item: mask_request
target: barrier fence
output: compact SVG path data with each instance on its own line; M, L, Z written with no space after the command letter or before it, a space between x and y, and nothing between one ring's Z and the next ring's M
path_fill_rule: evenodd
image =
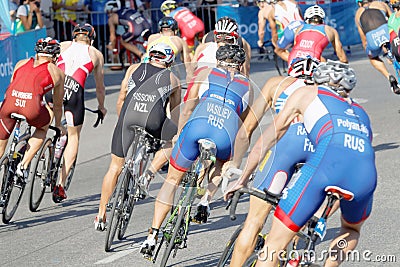
M14 65L19 60L33 55L33 49L34 43L37 39L46 35L54 37L61 41L70 39L72 29L76 23L87 22L91 23L95 28L98 37L94 40L94 46L102 52L105 58L105 62L106 66L121 65L121 60L127 61L127 57L123 58L112 53L113 52L105 47L109 42L109 29L107 23L108 16L103 12L75 12L77 19L73 22L54 20L54 13L48 12L47 14L44 12L46 19L46 30L41 30L28 32L9 37L0 41L0 48L3 53L0 53L0 97L2 96L10 80ZM257 48L258 32L258 14L259 8L256 6L242 6L229 4L219 5L207 5L196 7L194 1L186 4L193 13L204 21L206 31L212 30L217 19L223 16L228 16L237 20L239 24L239 32L250 44L252 48ZM326 15L325 23L336 29L344 46L360 44L361 42L357 29L354 22L354 16L358 6L353 0L319 0L317 1L298 1L300 7L303 13L311 5L315 4L316 2L324 8ZM146 18L152 22L152 32L158 32L158 20L163 16L159 9L147 9L143 13ZM267 22L265 40L270 39L270 30ZM117 29L117 34L122 34L124 29L121 25ZM63 27L67 31L62 31Z

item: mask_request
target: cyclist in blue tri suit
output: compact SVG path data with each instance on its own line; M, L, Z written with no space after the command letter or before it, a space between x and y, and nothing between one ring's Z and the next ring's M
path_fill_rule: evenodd
M223 170L228 174L230 168L239 168L247 150L250 144L250 139L254 131L263 117L270 108L278 113L282 110L289 96L294 93L297 89L301 88L308 84L314 84L312 74L319 61L310 58L299 59L289 67L289 77L278 76L269 79L263 87L261 93L252 106L249 113L238 132L235 142L233 159L224 165ZM268 152L257 170L255 178L253 183L253 187L262 191L265 189L274 194L280 194L294 173L296 164L305 161L314 151L313 146L308 138L301 119L297 117L291 124L286 135ZM272 205L254 196L250 196L250 204L248 213L242 230L236 241L231 261L231 266L242 266L246 260L254 250L258 236L264 225L267 217L272 209Z
M241 185L246 184L249 177L270 148L284 136L289 127L292 120L298 116L303 116L305 129L311 142L314 146L315 151L308 159L296 178L292 180L284 190L282 197L276 209L272 226L265 243L264 251L282 251L305 223L309 220L322 204L325 198L325 187L332 186L353 195L352 201L341 201L340 206L342 214L341 229L337 237L331 244L331 254L336 250L342 256L356 247L360 234L361 226L371 213L373 198L377 177L374 150L372 146L372 132L369 118L363 108L348 97L356 82L354 70L347 65L339 62L328 61L319 65L314 72L313 76L315 81L319 86L309 86L300 88L289 97L284 107L274 120L273 124L265 131L256 143L249 155L246 166L238 183L227 193L226 198ZM278 266L278 255L262 254L256 266ZM338 266L344 258L337 257L335 262L333 258L328 259L325 266ZM347 247L338 246L338 240L346 240Z
M240 71L245 60L245 51L237 45L227 45L218 48L216 55L218 67L206 69L199 73L186 101L180 116L178 130L179 136L170 157L170 167L165 181L157 197L152 225L149 231L148 239L142 244L140 252L151 257L154 251L159 230L162 223L172 206L174 193L186 172L199 155L198 140L204 138L212 140L216 145L217 149L215 170L212 176L214 181L219 179L221 166L224 161L229 160L232 153L233 144L241 121L247 112L250 93L250 82Z

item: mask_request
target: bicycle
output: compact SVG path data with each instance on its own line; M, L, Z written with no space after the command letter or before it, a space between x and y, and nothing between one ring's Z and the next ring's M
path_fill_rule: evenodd
M150 154L156 152L161 146L161 142L157 140L147 133L143 127L135 126L134 129L135 138L132 144L131 155L127 157L121 173L119 176L116 188L107 206L108 209L111 208L111 213L106 232L105 247L105 251L109 252L116 233L118 232L117 236L119 240L122 240L127 229L136 202L145 198L139 186L139 179L143 174L147 167L149 160Z
M3 223L8 224L12 218L14 216L21 199L26 185L26 181L21 181L16 175L16 168L23 158L28 145L28 141L31 136L31 128L30 124L21 134L21 123L27 119L24 116L16 113L12 113L11 118L17 121L14 130L13 138L6 155L2 157L0 164L0 177L1 184L0 207L2 207L2 219ZM27 170L29 173L30 165Z
M33 170L30 175L31 185L29 200L29 210L35 213L39 207L47 188L50 187L50 193L53 192L56 185L59 173L62 169L64 157L64 149L68 142L68 134L65 136L67 137L63 147L57 148L56 144L61 136L61 131L56 127L50 126L49 129L55 132L54 136L46 139L38 153L35 157L32 164ZM76 159L75 159L67 176L64 188L67 192L72 180L76 164ZM84 109L97 114L97 119L93 127L96 128L103 119L103 115L100 110L92 110L88 108ZM56 149L60 149L60 153L56 157ZM62 122L63 127L67 126L64 119Z
M187 247L186 242L188 234L189 226L191 219L191 209L198 190L198 179L201 174L203 167L208 165L207 162L211 160L211 167L206 171L208 172L216 162L216 146L214 142L206 139L201 139L198 141L199 145L200 154L198 158L192 165L190 169L186 174L182 182L183 189L175 207L171 209L171 214L162 230L162 238L159 244L153 259L151 259L154 264L165 240L166 242L166 247L161 262L161 267L165 267L172 251L173 251L173 257L175 257L178 249L182 249ZM207 177L208 173L204 176Z
M305 227L297 233L297 236L305 242L305 247L302 254L299 249L293 241L287 247L284 257L280 259L280 266L303 266L301 267L311 266L315 261L315 245L319 237L322 241L326 233L327 227L327 219L336 201L343 199L350 202L354 197L353 193L336 186L327 186L325 189L327 201L323 212L320 218L312 217L307 223ZM252 195L271 203L269 193L247 188L242 188L235 192L231 202L230 215L231 219L235 219L235 212L240 196L245 193ZM244 262L243 267L254 267L263 250L255 250L249 258ZM217 265L221 267L225 265ZM262 247L265 245L262 242Z
M283 60L281 58L281 68L279 65L279 61L280 57L274 52L274 47L271 40L268 40L263 43L263 46L259 48L259 53L253 54L252 55L252 59L256 59L263 62L268 61L274 61L274 66L278 73L278 75L282 76L283 74L287 74L287 63Z

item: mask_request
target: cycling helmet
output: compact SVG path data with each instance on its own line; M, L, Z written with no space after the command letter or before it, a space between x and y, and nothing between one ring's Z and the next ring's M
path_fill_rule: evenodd
M176 1L172 0L167 0L163 2L160 7L161 12L165 14L166 10L167 11L173 10L177 8L177 4Z
M154 45L149 49L148 56L149 54L149 59L158 62L162 62L166 64L167 66L171 64L174 60L175 59L175 55L173 49L168 45L163 43L159 43Z
M236 20L226 16L219 18L215 25L215 28L214 33L225 33L230 34L235 33L237 36L238 32L238 25L236 21Z
M60 44L57 40L50 37L45 37L47 38L42 38L37 41L35 45L34 51L41 56L45 56L58 57L58 56L60 53Z
M288 74L293 77L295 78L304 79L304 81L308 84L313 84L314 82L313 78L312 78L314 70L319 65L320 61L314 58L308 57L306 58L297 58L293 59L292 63L289 67Z
M108 13L109 12L117 12L120 8L121 10L121 2L118 0L112 0L107 2L106 2L104 10L104 12Z
M160 30L164 28L168 28L174 31L178 30L178 24L176 20L174 18L166 16L166 17L161 18L159 22L158 23Z
M318 5L314 5L308 8L307 8L304 14L304 18L307 23L311 22L309 21L312 20L319 20L323 21L325 18L325 13L323 9L319 6ZM316 17L318 18L315 18Z
M219 47L216 52L216 58L219 64L223 65L221 66L239 67L245 62L246 56L244 49L237 45L231 44L227 44Z
M314 71L313 77L316 84L326 84L336 91L344 91L342 90L351 91L355 87L357 80L355 75L355 71L351 68L349 68L349 65L338 61L334 61L328 60L328 62L323 62L318 65Z
M83 23L81 24L77 24L73 30L73 38L76 38L79 34L83 34L87 36L90 40L94 40L96 38L96 34L95 30L93 26L87 23Z

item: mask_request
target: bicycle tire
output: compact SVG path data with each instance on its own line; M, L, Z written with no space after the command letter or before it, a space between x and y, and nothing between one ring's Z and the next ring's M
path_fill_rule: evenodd
M247 259L242 266L243 267L254 267L256 265L258 258L258 254L255 252L253 252Z
M4 204L2 213L2 220L4 224L8 224L12 218L15 214L22 197L26 184L24 183L19 185L15 183L14 178L15 174L15 170L18 164L22 158L17 157L13 163L13 171L14 175L11 179L7 174L8 178L13 180L8 186L7 198ZM15 147L15 151L19 151L22 149L26 150L27 140L20 140ZM29 170L29 165L28 170Z
M243 228L243 224L241 224L235 231L231 236L227 243L226 242L225 248L217 264L217 267L219 267L228 266L231 258L236 240L241 232Z
M176 220L171 224L174 224L172 228L173 229L171 237L169 241L168 242L161 261L160 267L165 267L172 251L175 247L176 243L175 244L175 240L177 236L184 218L186 211L186 205L183 205L180 210L180 212ZM192 188L188 190L193 190L193 188Z
M3 156L5 157L1 158L0 165L0 180L1 184L0 189L0 199L1 207L5 206L4 205L6 195L4 194L7 192L5 192L7 184L8 178L7 173L8 175L8 164L9 160L7 156Z
M66 181L64 188L67 191L68 190L72 180L75 169L77 159L75 157L75 159L73 163L67 176Z
M51 175L51 167L53 155L51 154L53 153L51 143L52 145L52 141L49 137L44 143L33 163L33 171L30 175L31 185L30 189L29 204L29 208L31 212L36 212L44 196L46 188L46 183L45 185L47 175Z
M129 171L128 171L127 175L129 176L128 179L123 179L125 180L125 184L123 187L123 196L122 207L120 217L120 227L118 228L118 232L117 236L118 240L122 240L123 238L129 223L133 210L135 202L135 198L133 194L135 194L137 187L135 180L131 178L131 175ZM133 192L128 192L129 188L133 188ZM133 183L132 187L131 183Z
M112 206L111 213L106 232L105 247L105 252L109 252L116 233L117 228L121 225L121 212L122 202L121 204L122 198L120 197L124 197L125 191L123 186L127 184L126 180L130 179L130 172L126 166L119 177L117 186L115 192Z

